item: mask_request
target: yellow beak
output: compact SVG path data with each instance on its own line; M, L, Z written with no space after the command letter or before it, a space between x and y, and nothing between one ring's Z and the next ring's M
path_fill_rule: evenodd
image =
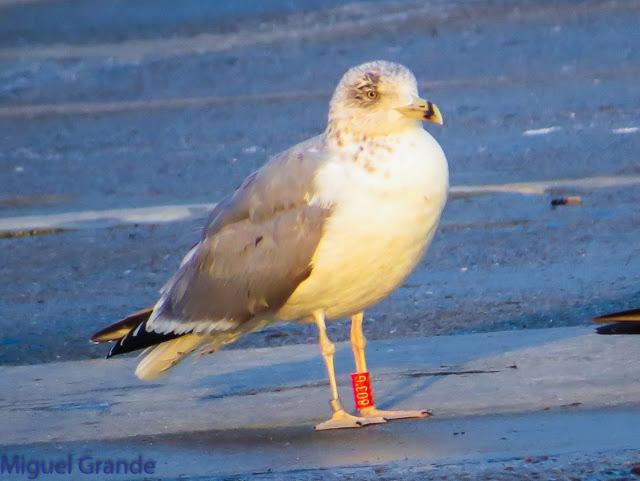
M440 112L437 106L433 103L417 97L413 102L406 106L395 108L401 113L411 118L430 121L443 126L443 120Z

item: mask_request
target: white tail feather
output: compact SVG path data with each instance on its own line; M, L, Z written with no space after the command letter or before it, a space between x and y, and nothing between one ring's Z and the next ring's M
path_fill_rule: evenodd
M136 369L135 373L138 378L144 380L152 380L165 375L168 370L174 366L181 360L203 344L211 341L210 336L204 336L191 334L179 337L163 343L151 349L149 353L141 360Z

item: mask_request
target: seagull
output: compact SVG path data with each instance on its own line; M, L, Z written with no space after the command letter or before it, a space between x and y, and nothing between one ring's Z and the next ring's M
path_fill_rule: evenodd
M190 353L210 354L244 335L278 322L316 323L320 348L329 380L331 417L315 429L355 428L392 419L429 416L426 410L382 411L373 404L361 409L358 417L347 413L340 402L334 369L335 346L326 334L326 321L351 317L350 337L357 373L367 372L362 311L386 297L412 272L434 237L448 195L448 162L438 142L423 128L422 121L444 124L438 106L419 97L415 75L404 66L386 61L373 61L351 68L341 78L330 101L326 131L274 156L261 168L247 177L236 191L217 204L210 215L199 242L185 256L179 268L162 289L154 307L140 310L93 335L92 342L115 342L107 357L146 348L135 374L142 380L158 378Z
M640 309L634 309L626 311L618 312L597 317L592 320L596 323L607 324L599 327L596 330L598 334L640 334Z

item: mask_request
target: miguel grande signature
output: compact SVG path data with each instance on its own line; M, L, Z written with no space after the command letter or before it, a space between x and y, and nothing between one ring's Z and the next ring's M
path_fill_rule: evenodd
M134 458L122 458L108 457L102 458L90 455L77 456L71 453L65 457L49 458L27 457L23 455L14 455L3 453L0 457L0 474L6 474L23 475L32 480L51 474L64 475L78 474L83 475L110 474L118 474L122 475L133 474L147 475L155 474L156 460L145 459L141 454Z

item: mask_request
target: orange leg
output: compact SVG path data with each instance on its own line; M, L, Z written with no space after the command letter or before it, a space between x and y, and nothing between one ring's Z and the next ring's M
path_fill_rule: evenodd
M366 372L367 370L365 354L366 340L362 330L363 318L363 311L352 316L351 321L351 330L350 337L356 368L356 372ZM360 410L363 417L381 417L387 420L406 418L422 418L430 416L429 410L399 410L393 411L379 410L374 405Z
M335 353L335 345L331 342L326 333L325 317L323 312L319 311L314 313L314 319L318 328L320 348L326 366L331 392L331 398L329 403L333 413L330 419L315 426L315 430L321 430L345 428L356 428L371 424L377 424L387 422L382 417L376 416L371 416L361 417L353 416L345 412L340 403L335 376L333 357Z

